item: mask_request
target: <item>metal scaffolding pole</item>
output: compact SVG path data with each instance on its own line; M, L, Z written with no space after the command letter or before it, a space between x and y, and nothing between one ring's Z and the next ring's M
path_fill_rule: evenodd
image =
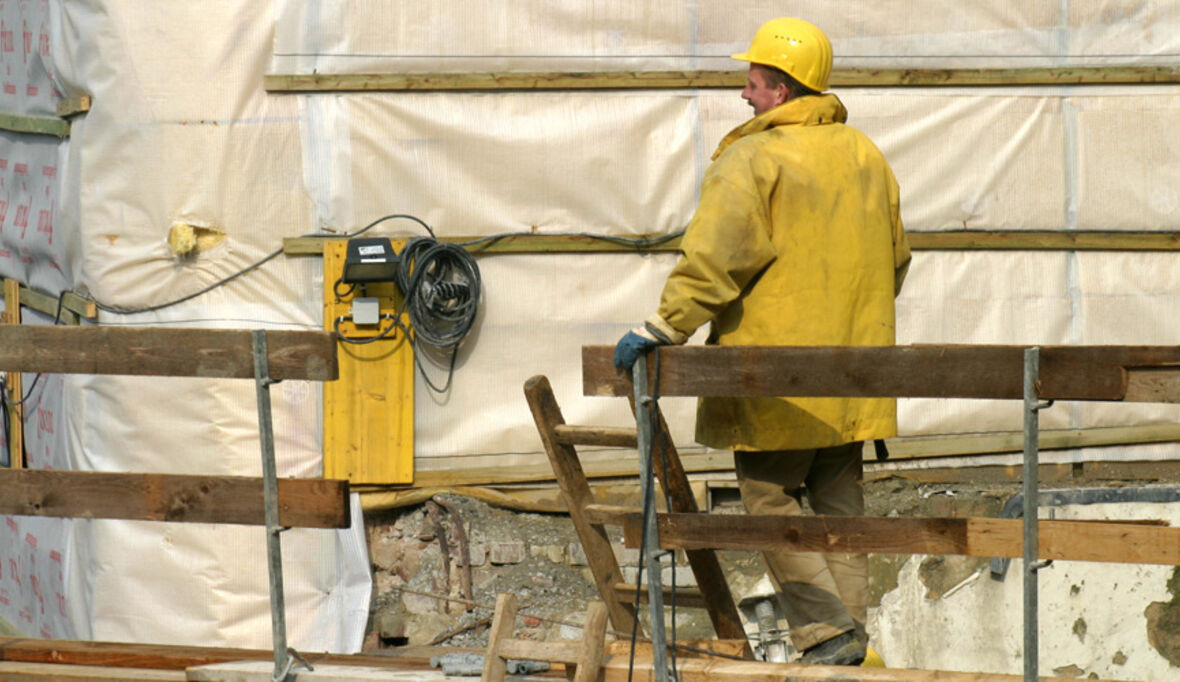
M1038 392L1040 347L1025 348L1024 355L1023 390L1024 410L1023 497L1023 587L1024 677L1026 682L1037 682L1039 657L1038 632L1038 571L1049 563L1038 562L1038 473L1039 411L1052 405L1052 401L1043 402L1039 400Z
M279 523L277 472L275 460L273 426L269 386L276 382L269 377L266 335L265 330L253 330L252 343L259 419L263 482L264 512L266 527L268 568L274 656L274 681L283 682L291 678L292 654L302 662L302 657L287 646L280 534L284 530Z
M653 444L654 401L648 391L647 382L647 363L645 355L640 355L633 367L633 376L640 477L644 517L643 548L648 585L650 628L653 657L653 670L657 682L668 682L669 678L660 561L661 554L656 516Z

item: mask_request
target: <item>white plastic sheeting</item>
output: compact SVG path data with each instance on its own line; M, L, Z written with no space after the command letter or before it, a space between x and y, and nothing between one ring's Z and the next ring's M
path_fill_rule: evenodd
M0 188L27 202L62 196L66 226L53 231L53 250L20 252L19 269L0 267L0 272L53 293L78 282L105 303L132 308L178 298L234 273L279 247L279 237L308 231L310 201L304 186L295 102L263 93L259 82L271 49L272 14L264 3L236 2L202 8L146 7L138 2L80 2L49 5L52 64L63 92L93 95L93 110L76 120L68 142L17 134L0 138L0 159L39 149L46 159L0 169ZM207 645L269 647L271 634L264 530L258 527L12 518L0 526L0 560L16 562L0 576L0 616L29 635ZM25 375L28 466L79 470L261 475L259 430L253 381L45 375L33 390L32 375ZM364 633L371 587L359 505L354 501L353 528L343 531L296 529L283 535L289 643L303 650L357 651ZM278 259L252 276L197 301L154 312L102 316L102 324L319 329L318 261ZM318 476L321 472L320 387L307 382L285 382L272 388L279 476ZM164 239L173 222L188 222L223 232L228 237L196 260L173 258ZM5 21L9 12L49 3L0 4ZM53 321L26 311L25 322L46 324ZM0 238L9 238L12 223L1 224ZM41 236L34 218L26 237Z
M528 232L667 233L688 223L702 173L719 138L751 113L734 91L268 94L262 87L265 73L612 70L741 68L728 59L771 13L807 16L831 34L840 65L1009 67L1154 62L1180 53L1180 10L1121 0L1046 3L974 2L805 3L656 2L301 2L143 3L126 0L64 0L54 4L6 3L0 17L35 11L47 23L52 69L5 63L66 93L95 97L67 144L0 136L0 158L37 154L15 201L53 200L55 250L0 262L0 271L52 291L77 283L108 304L141 309L196 292L273 252L285 236L353 231L382 215L411 212L444 236ZM1178 173L1171 132L1180 122L1175 87L847 89L839 92L856 124L882 147L901 183L907 228L1175 230ZM630 421L624 401L580 397L579 347L610 342L653 310L672 255L481 255L485 295L476 329L460 355L454 389L441 398L417 383L415 443L419 469L544 460L520 387L533 373L550 375L568 422L624 425ZM1173 338L1173 254L918 253L899 304L899 343L1170 343ZM108 522L58 522L68 607L52 635L268 646L261 534L252 530ZM257 434L249 382L72 377L42 384L52 416L32 462L90 470L257 473ZM357 534L286 535L293 645L346 651L358 647L369 592ZM322 280L317 258L279 258L227 286L159 312L101 316L104 324L319 328ZM280 475L314 475L320 470L319 388L294 382L274 390ZM928 434L1018 429L1017 404L905 401L900 412L903 433ZM1066 405L1043 414L1044 427L1106 425L1174 420L1173 408ZM224 232L222 243L187 260L173 257L164 240L174 221ZM663 402L678 442L691 441L692 400ZM20 181L13 164L0 170L0 200ZM418 235L412 223L397 221L374 232ZM1097 453L1097 457L1130 457L1128 448Z

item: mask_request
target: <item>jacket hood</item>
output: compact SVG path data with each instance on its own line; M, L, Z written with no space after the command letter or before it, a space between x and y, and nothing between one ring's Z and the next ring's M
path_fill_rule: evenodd
M727 147L740 138L767 130L774 127L788 125L819 125L837 123L844 123L847 119L847 110L835 94L825 94L801 97L794 99L767 111L738 126L725 136L711 158L716 159Z

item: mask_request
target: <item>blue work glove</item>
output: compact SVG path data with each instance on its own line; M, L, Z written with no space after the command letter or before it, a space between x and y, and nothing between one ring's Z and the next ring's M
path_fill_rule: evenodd
M661 343L642 327L639 327L626 333L617 343L612 361L618 370L627 370L631 369L638 357Z

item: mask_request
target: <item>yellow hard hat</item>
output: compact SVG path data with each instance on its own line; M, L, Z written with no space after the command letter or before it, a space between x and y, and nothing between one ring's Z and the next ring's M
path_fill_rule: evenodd
M866 648L866 655L864 660L861 665L863 667L878 667L882 668L886 667L883 659L877 651L870 647Z
M768 21L759 28L746 52L732 55L734 59L770 66L782 70L808 88L820 92L827 89L833 54L830 41L820 29L811 23L797 18L782 17Z

